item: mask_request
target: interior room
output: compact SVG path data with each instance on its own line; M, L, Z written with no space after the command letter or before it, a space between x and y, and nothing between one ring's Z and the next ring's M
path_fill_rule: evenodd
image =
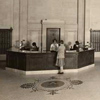
M99 18L100 1L99 0L0 0L0 59L0 99L3 100L62 100L99 100L100 96L99 94L100 90L99 85L100 79L99 77L100 71L100 16ZM56 43L53 45L51 44Z

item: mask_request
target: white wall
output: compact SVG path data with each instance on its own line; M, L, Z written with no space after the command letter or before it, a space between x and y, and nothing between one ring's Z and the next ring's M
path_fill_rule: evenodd
M8 28L13 27L13 8L12 10L13 6L13 0L0 0L0 28Z
M34 37L41 37L41 20L47 19L48 20L61 20L65 22L64 31L64 32L60 34L63 34L64 38L63 38L65 42L65 43L69 42L71 37L69 36L73 35L75 36L74 40L71 39L71 42L74 42L76 40L77 30L77 0L41 0L43 1L37 0L28 0L28 34L30 34L33 38L33 40L32 39L32 37L30 41L34 41L36 41L37 43L37 38ZM38 45L39 47L40 45L41 40L38 41ZM71 31L71 35L70 34ZM32 35L33 34L35 35Z
M100 0L91 0L90 13L90 27L93 29L99 29L100 31L100 12L99 14L100 10Z
M85 39L86 43L88 41L90 41L90 29L92 28L94 30L100 30L100 12L99 14L100 10L100 0L87 0L86 3L86 18L85 22L86 22L85 30L86 36L85 37L86 41Z
M61 33L64 38L63 38L65 42L66 43L70 41L71 41L73 44L76 39L77 41L77 0L0 0L0 14L1 12L0 19L0 27L4 27L4 28L8 27L13 27L13 45L14 45L16 40L20 40L25 39L31 41L31 42L34 41L36 42L38 46L40 46L41 40L41 20L47 19L50 20L48 19L54 20L52 19L61 20L65 22L64 29L63 33ZM81 40L83 39L83 20L83 10L82 6L83 4L83 0L79 0L80 11L79 18L79 30L78 39Z

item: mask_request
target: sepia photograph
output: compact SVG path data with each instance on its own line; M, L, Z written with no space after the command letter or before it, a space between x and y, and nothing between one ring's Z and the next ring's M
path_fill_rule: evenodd
M100 0L0 0L0 100L100 100L100 90L99 86L100 78L99 76L100 72L100 13Z

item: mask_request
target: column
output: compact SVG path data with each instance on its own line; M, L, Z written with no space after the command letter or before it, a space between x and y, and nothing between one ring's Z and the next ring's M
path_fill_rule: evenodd
M15 45L17 39L18 41L19 39L19 33L20 35L19 28L20 30L19 23L19 0L13 0L13 27L12 40L12 45Z
M19 11L20 11L19 15L20 13L19 17L19 21L20 29L19 30L20 34L19 38L20 36L20 41L23 39L27 40L28 36L28 0L20 0L19 5Z
M83 43L84 46L85 44L85 0L77 0L77 39L78 41Z

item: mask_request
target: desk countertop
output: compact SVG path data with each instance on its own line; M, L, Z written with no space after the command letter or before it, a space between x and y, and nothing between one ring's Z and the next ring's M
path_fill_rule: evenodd
M49 51L41 51L43 52L39 51L33 51L21 50L14 48L9 49L8 51L21 53L27 53L25 54L30 53L52 53ZM90 51L95 49L90 49L88 50L84 50L79 52L75 52L77 51L75 50L66 51L66 53L78 53Z
M43 52L39 51L32 51L22 50L14 48L12 48L8 50L7 51L20 53L27 53L25 54L30 53L52 53L49 51L41 51Z

